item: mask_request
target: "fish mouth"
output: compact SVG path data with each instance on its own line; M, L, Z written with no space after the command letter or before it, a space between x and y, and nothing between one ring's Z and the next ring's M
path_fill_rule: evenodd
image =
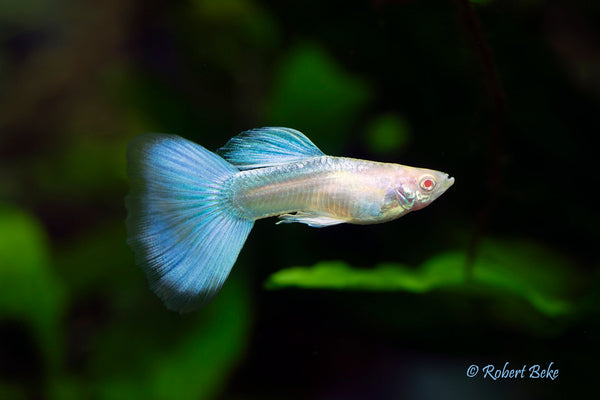
M445 188L444 188L445 190L452 186L453 185L455 180L454 178L449 176L450 175L446 175Z

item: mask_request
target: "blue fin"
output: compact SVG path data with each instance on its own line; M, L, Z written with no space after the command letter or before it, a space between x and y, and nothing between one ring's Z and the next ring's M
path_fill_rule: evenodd
M319 149L304 135L300 132L292 129L280 127L266 127L246 131L232 138L221 148L216 152L226 160L242 170L272 166L296 162L309 158L326 155Z
M293 214L285 214L279 215L280 221L277 222L277 224L286 223L303 223L315 228L325 227L339 224L347 222L347 220L330 216L319 214L313 212L303 211L299 211Z
M239 170L215 154L194 143L174 135L146 134L133 139L129 144L127 153L128 163L127 170L132 189L126 200L128 211L127 223L129 244L135 253L136 261L146 273L151 288L162 300L169 309L180 312L188 312L198 308L212 299L223 285L253 225L253 221L238 217L227 208L222 191L222 183Z

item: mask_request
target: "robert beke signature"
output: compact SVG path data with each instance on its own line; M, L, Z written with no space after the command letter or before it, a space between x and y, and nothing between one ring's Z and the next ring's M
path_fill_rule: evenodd
M509 362L506 362L502 368L498 370L494 365L489 364L481 368L481 376L485 379L489 378L493 380L506 379L547 379L554 380L558 378L559 374L558 368L554 367L553 368L554 362L550 362L546 367L536 364L529 366L524 364L522 368L516 369L509 367ZM480 371L479 365L473 364L467 368L466 375L470 378L476 377Z

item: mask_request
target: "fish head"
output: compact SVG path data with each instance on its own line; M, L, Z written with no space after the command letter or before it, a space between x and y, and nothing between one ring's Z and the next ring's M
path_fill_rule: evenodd
M427 206L445 192L454 182L454 178L443 172L427 169L411 167L395 164L393 172L388 183L380 213L380 221L386 221L397 218L409 212L421 209Z
M454 182L454 178L443 172L427 169L410 167L397 165L397 174L391 189L395 202L407 212L422 209L428 205L444 193Z
M414 198L414 202L412 210L418 210L425 207L434 201L453 185L455 179L446 173L434 170L418 168L412 168L406 181L400 185L399 191L404 193L405 196Z

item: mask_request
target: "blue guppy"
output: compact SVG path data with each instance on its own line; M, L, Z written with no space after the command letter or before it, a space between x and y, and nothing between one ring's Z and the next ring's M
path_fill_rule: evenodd
M279 223L303 223L313 227L324 227L343 223L372 224L386 222L427 206L453 185L455 179L439 171L395 164L324 155L303 133L288 128L268 127L246 131L233 138L215 153L177 135L147 134L136 137L129 144L127 154L127 168L131 189L126 199L128 242L135 254L137 262L146 273L151 288L169 309L180 312L192 311L207 303L218 293L229 274L256 220L279 215Z

